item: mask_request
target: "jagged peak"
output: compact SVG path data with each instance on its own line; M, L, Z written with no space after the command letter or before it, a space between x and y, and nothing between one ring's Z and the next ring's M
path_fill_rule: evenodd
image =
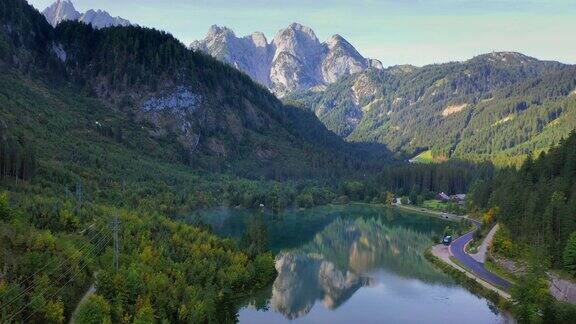
M335 82L340 76L352 74L368 68L383 69L382 62L363 57L345 38L338 34L333 35L325 42L320 42L312 29L299 23L295 22L280 30L269 43L265 35L261 32L257 32L238 38L230 28L213 25L204 39L195 41L190 44L191 49L203 51L240 69L247 73L254 79L267 86L278 95L282 96L291 90Z
M336 35L333 35L328 39L326 43L329 48L331 49L337 46L340 46L351 49L356 50L345 38L338 34L334 34Z
M207 37L214 37L214 36L227 34L228 35L235 36L235 34L233 30L225 26L219 26L214 24L214 25L211 26L208 31Z
M53 3L44 10L45 11L52 9L53 10L61 10L64 8L70 9L76 11L74 5L71 0L57 0L57 1Z
M266 36L261 32L258 31L251 34L250 37L255 45L259 47L265 47L269 44L268 43Z
M278 32L276 37L275 39L288 36L292 34L293 35L304 35L316 42L319 42L317 37L314 31L309 27L308 27L296 22L295 22L291 24L286 28L282 29Z
M46 18L49 23L54 26L65 20L75 20L79 18L81 14L76 10L73 4L70 0L58 0L52 4L42 11L42 13Z
M90 9L83 14L77 11L76 10L71 0L58 0L45 9L42 13L46 18L48 22L54 26L58 25L61 22L67 20L78 20L90 24L96 28L100 28L119 25L125 26L131 24L129 21L120 17L114 17L104 10L98 9Z

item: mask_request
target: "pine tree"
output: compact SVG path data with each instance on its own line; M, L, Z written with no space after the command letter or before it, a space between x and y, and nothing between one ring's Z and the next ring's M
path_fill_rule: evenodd
M576 275L576 232L573 232L570 236L563 252L563 264L565 269L569 271L574 275Z

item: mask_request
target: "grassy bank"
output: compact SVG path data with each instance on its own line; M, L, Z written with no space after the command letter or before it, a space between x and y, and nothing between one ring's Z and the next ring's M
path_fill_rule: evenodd
M462 217L450 214L447 214L449 218L445 218L445 213L438 211L432 210L425 208L413 206L405 205L394 205L394 207L408 211L414 212L429 216L432 216L452 221L458 221L464 217Z

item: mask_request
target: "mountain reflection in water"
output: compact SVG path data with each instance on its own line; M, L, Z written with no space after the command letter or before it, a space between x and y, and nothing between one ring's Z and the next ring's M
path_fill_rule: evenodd
M239 307L238 320L242 323L332 323L422 323L424 317L426 323L449 323L465 317L467 324L500 323L504 318L488 301L476 296L457 284L425 260L423 253L430 243L433 236L440 233L448 223L442 220L394 209L369 205L353 204L346 206L328 206L299 211L288 211L277 215L267 214L263 217L267 232L270 249L277 254L276 265L278 276L270 287L244 301ZM255 213L250 211L231 209L217 209L189 217L210 225L216 234L240 240Z
M307 314L318 300L322 301L325 307L332 310L337 308L352 296L359 288L375 283L376 279L370 276L370 272L380 269L393 272L399 276L415 278L428 282L449 284L450 280L444 275L433 268L422 256L422 252L430 242L430 236L399 226L395 227L387 226L378 218L362 218L350 219L338 218L315 236L313 240L300 248L281 252L278 256L276 262L277 277L272 286L271 306L290 320Z

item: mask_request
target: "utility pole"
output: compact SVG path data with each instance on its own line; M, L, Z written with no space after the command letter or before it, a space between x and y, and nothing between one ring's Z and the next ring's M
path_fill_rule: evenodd
M118 213L117 212L112 223L113 233L114 245L113 266L116 272L117 270L118 272L119 264L119 238L118 234L120 223L118 215Z

